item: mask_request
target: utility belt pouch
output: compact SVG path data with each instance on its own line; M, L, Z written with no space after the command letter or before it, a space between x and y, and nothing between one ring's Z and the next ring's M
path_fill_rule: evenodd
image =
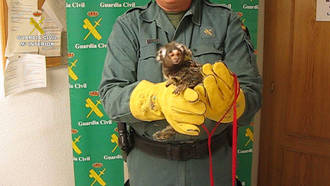
M127 157L129 153L133 147L134 143L134 130L130 127L128 131L126 123L122 123L118 122L117 124L119 136L118 142L119 140L119 146L121 150L122 155L125 162L126 162L127 158Z

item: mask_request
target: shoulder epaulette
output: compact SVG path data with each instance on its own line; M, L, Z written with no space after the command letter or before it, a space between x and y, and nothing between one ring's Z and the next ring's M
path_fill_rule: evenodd
M208 0L204 0L204 3L209 6L214 7L218 7L223 8L229 10L233 10L230 8L225 4L220 4L211 2Z
M144 6L138 6L130 9L125 12L125 14L130 13L128 12L132 12L136 10L141 10L139 11L147 9L151 2L151 1Z

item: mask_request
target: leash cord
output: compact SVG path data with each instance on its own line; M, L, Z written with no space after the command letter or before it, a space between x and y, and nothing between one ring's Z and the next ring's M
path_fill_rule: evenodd
M216 130L216 128L222 123L220 123L227 114L231 109L233 106L233 118L232 143L232 186L235 186L236 170L237 150L237 113L236 104L240 89L238 88L239 86L238 80L236 75L234 74L233 73L234 81L234 99L232 105L225 113L221 118L216 124L214 128L210 131L206 128L205 124L201 125L206 132L208 136L208 143L209 161L209 165L210 185L214 186L213 167L212 161L212 157L211 140L212 136Z

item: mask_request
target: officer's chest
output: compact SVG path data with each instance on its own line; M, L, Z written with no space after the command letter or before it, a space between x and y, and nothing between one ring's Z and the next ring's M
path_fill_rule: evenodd
M194 60L195 60L202 64L209 63L215 63L213 62L224 60L224 47L225 31L216 28L215 25L209 24L205 24L197 25L187 21L181 23L177 30L159 27L155 22L141 25L140 30L139 41L140 47L138 64L137 75L138 80L145 79L154 82L161 82L165 80L162 74L162 68L160 63L156 61L156 53L160 47L173 40L185 44L192 51Z

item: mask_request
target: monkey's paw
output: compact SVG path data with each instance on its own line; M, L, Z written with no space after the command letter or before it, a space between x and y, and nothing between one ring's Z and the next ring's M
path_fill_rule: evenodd
M167 126L167 127L163 129L160 131L155 132L153 135L153 139L157 141L164 141L168 140L168 139L176 134L175 130L170 126Z
M188 87L184 85L180 86L176 86L178 87L173 91L173 94L178 95L183 92L184 92L184 90Z

